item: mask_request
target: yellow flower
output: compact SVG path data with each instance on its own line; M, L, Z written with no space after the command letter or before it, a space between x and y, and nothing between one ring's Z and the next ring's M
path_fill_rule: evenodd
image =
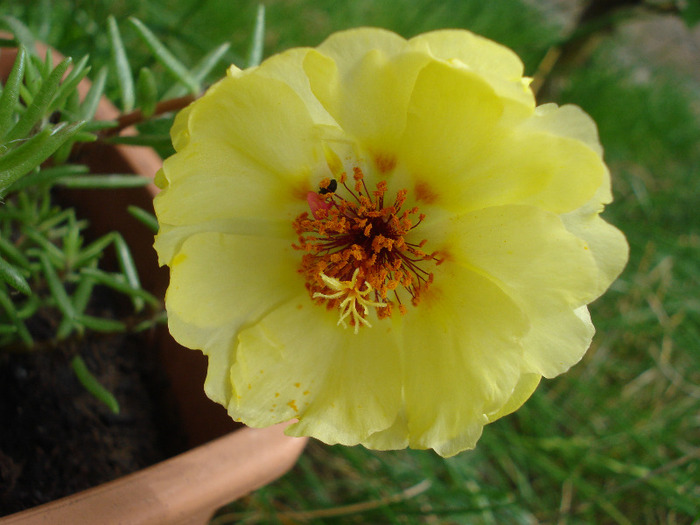
M210 359L205 391L237 420L256 427L294 420L287 433L313 436L329 443L360 444L376 449L432 448L445 457L475 446L484 425L519 408L533 392L541 377L556 377L581 359L594 333L586 305L601 295L621 271L628 257L624 236L598 216L611 197L610 183L594 123L576 106L536 105L520 60L509 49L465 31L436 31L406 41L390 31L363 28L335 34L317 48L292 49L246 71L231 67L227 76L177 116L171 135L177 153L167 159L156 180L163 190L154 201L161 228L155 243L161 263L171 267L171 281L166 298L171 334L185 346L203 351Z

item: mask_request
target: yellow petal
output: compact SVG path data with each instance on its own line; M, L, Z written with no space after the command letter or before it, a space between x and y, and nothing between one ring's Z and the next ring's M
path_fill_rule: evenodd
M601 185L606 176L606 168L595 152L580 142L537 132L510 130L502 140L495 140L467 158L462 166L462 173L455 175L449 171L458 166L444 164L445 157L436 160L433 172L429 174L424 169L415 175L416 187L427 193L435 196L431 204L444 207L455 213L508 204L525 204L535 206L556 213L565 213L576 209L586 203Z
M348 71L347 64L342 64L345 70L331 57L314 50L307 55L304 66L315 95L348 135L376 155L394 154L397 142L405 126L408 103L416 76L422 67L429 61L430 57L416 53L390 56L381 49L366 50L364 55L355 57L354 67Z
M200 231L213 231L248 235L265 234L293 236L291 221L306 207L305 194L311 189L310 177L320 171L326 173L320 145L312 139L319 133L304 103L290 87L279 81L249 74L224 79L211 89L206 96L191 105L179 115L173 133L181 143L178 153L166 160L158 176L159 185L165 189L155 198L154 204L161 227L156 243L160 262L167 265L187 236ZM271 136L284 137L277 140L267 140ZM280 104L284 106L285 112L279 112Z
M496 413L487 415L489 422L493 422L516 411L529 399L536 389L540 382L541 378L538 374L527 373L522 375L517 383L511 396L507 403Z
M282 177L296 176L309 170L309 160L320 158L318 146L313 139L317 137L314 123L304 102L294 90L284 82L251 73L232 77L226 77L210 88L207 94L192 104L184 118L189 138L185 146L177 151L186 159L189 151L205 148L209 151L232 149L258 163L263 168ZM175 167L177 163L164 169L165 175L171 184L181 174ZM236 166L219 164L217 169L232 170ZM177 129L184 129L185 125L182 121L177 124Z
M578 362L589 346L593 333L591 322L574 311L596 298L597 270L595 261L587 244L567 230L558 216L529 206L503 206L483 210L462 216L453 222L453 240L448 245L456 264L475 269L493 280L524 312L530 322L530 329L522 341L524 352L524 370L549 377L556 376Z
M522 341L525 352L523 358L523 370L550 378L560 375L579 362L590 346L595 330L585 305L574 310L559 297L551 298L547 301L533 294L518 300L527 313L531 328Z
M473 72L439 63L430 63L419 73L409 106L409 116L398 154L399 163L407 171L417 196L428 195L432 197L423 200L433 206L445 208L455 213L503 204L529 204L558 213L568 212L586 203L607 178L607 171L598 153L581 140L555 135L551 129L560 120L566 122L578 122L575 111L561 111L547 117L541 126L532 126L527 119L516 126L502 120L503 104L487 83Z
M290 246L293 240L291 228L288 222L273 221L262 218L235 218L231 219L213 220L205 222L179 226L174 226L166 224L161 224L155 240L154 246L157 251L160 265L170 265L180 250L183 243L192 236L203 233L216 233L249 237L265 237L273 239L285 239Z
M558 216L531 206L499 206L481 210L460 216L451 222L453 238L448 240L448 254L455 257L456 263L478 270L510 290L528 293L563 295L572 307L577 307L590 301L596 280L595 262L586 243L568 231Z
M402 407L393 423L390 427L374 433L370 435L360 443L366 447L375 450L392 450L403 449L409 446L409 431L404 407Z
M475 176L476 185L471 189L479 194L482 207L488 203L516 203L533 205L555 213L565 213L584 205L595 193L607 178L607 169L597 153L581 141L530 130L524 127L513 129L512 137L499 143L493 152L496 157L479 167L479 176ZM499 184L501 188L501 198L496 194L495 188Z
M604 221L599 215L603 208L603 204L610 190L605 186L583 207L561 216L562 221L568 230L587 243L596 263L597 280L593 293L594 299L602 294L620 274L627 263L629 256L629 247L623 233L613 226Z
M447 261L441 265L434 283L418 306L406 315L402 333L402 360L405 406L410 446L417 448L432 448L442 456L451 456L462 450L474 447L483 427L488 421L488 414L496 413L509 401L519 379L522 350L518 340L527 330L527 319L512 300L487 278Z
M357 63L371 50L379 50L386 56L390 57L404 51L407 45L407 41L395 33L384 29L363 27L334 33L325 40L322 44L317 47L318 51L334 60L341 69L341 76L344 76L354 69Z
M176 114L172 127L170 131L171 140L176 151L183 149L188 144L190 139L189 125L189 115L192 110L193 104L191 104Z
M528 87L529 79L523 79L523 63L513 51L506 47L485 38L463 30L439 30L426 33L409 40L409 45L414 49L423 51L443 60L453 63L457 61L487 80L499 96L512 100L522 106L521 111L528 115L534 107L534 96Z
M398 369L399 354L391 324L377 322L374 328L360 330L358 334L337 326L338 311L328 311L313 304L305 293L279 306L262 319L240 333L231 377L235 391L228 408L231 416L252 426L263 426L295 418L299 421L287 429L290 435L311 435L328 443L358 444L372 434L391 426L399 410L401 399L400 373Z
M297 294L303 283L296 272L297 258L287 239L236 236L213 233L201 233L192 236L185 241L171 264L171 278L166 297L170 332L179 343L190 348L203 350L211 359L205 390L210 397L220 403L228 402L230 395L229 368L233 358L234 336L241 326L255 321L276 305Z
M495 138L494 134L499 132L496 127L502 113L502 104L489 85L477 75L464 69L456 69L439 62L431 62L419 72L408 107L408 119L398 154L401 163L418 185L426 186L437 200L431 202L438 206L443 204L452 190L471 178L471 169L489 155L488 148Z
M161 264L167 264L178 250L181 243L194 233L210 231L243 235L260 235L285 236L292 241L295 235L291 226L292 219L306 208L304 196L309 184L307 175L301 173L296 177L281 178L233 148L210 143L206 143L196 148L190 148L167 159L164 164L164 170L174 180L154 198L154 207L160 223L160 228L155 245Z
M585 113L580 107L572 105L557 106L556 104L548 103L537 107L532 118L527 120L523 125L528 128L541 130L557 136L572 138L583 142L601 157L603 152L598 135L597 126L590 116Z
M156 197L157 212L162 222L173 225L185 225L217 219L239 217L284 220L291 222L292 218L301 211L299 203L303 201L303 190L308 183L305 176L281 178L231 148L214 148L203 146L188 155L174 156L165 161L165 170L170 173L177 171L178 175L173 183Z
M256 69L255 74L283 82L291 88L304 103L313 121L321 125L336 126L337 124L325 109L312 91L310 83L304 68L305 61L308 54L317 52L309 48L295 48L267 59Z
M600 296L620 274L628 261L629 248L623 233L600 217L605 205L612 201L610 174L606 167L603 177L602 183L590 200L580 207L561 216L562 221L568 230L586 242L596 262L598 275L594 296ZM542 111L541 118L537 119L537 126L552 133L567 133L585 142L602 156L602 148L599 144L596 127L592 119L576 106L565 106L558 108L548 105L547 109ZM553 118L562 113L566 115L562 118Z

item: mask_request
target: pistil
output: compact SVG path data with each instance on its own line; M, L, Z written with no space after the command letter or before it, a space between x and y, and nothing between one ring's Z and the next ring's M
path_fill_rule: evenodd
M328 276L321 272L320 276L324 282L334 293L326 294L315 292L312 297L340 301L339 308L341 312L339 320L337 324L347 328L346 318L350 317L351 324L354 326L354 333L357 334L361 324L371 328L371 325L366 318L368 314L368 307L387 307L386 303L369 300L367 297L373 290L372 286L366 281L364 281L365 288L362 291L357 283L357 277L360 270L358 267L354 272L350 281L342 281ZM364 311L359 312L357 308L358 302Z

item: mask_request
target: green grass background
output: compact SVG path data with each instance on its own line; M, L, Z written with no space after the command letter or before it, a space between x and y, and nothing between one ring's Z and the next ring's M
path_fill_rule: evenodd
M631 248L630 262L622 276L590 309L598 331L592 346L580 364L559 378L543 382L530 401L516 413L487 427L476 449L446 460L428 451L375 452L312 442L294 469L278 481L224 509L215 523L292 523L659 524L700 524L700 203L700 51L697 27L692 31L670 16L637 11L591 39L597 45L553 78L546 99L580 105L597 120L612 174L616 200L604 215L627 234ZM519 0L394 0L281 0L267 2L266 55L294 46L318 44L333 31L360 25L383 26L408 37L427 30L445 27L468 28L512 47L524 59L527 74L533 75L541 58L570 30L572 2L527 2ZM185 64L191 65L214 46L226 41L233 45L211 80L223 74L227 61L243 65L248 52L257 2L228 0L94 0L21 2L0 0L0 14L12 14L65 54L77 57L90 53L96 66L110 63L105 19L112 13L118 20L134 71L145 65L161 71L125 20L134 15L146 23ZM115 75L110 76L108 92L119 99ZM169 119L153 126L166 129Z

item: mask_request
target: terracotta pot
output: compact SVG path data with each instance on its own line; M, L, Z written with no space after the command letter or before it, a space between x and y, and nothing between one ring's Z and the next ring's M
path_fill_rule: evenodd
M192 449L156 465L94 488L0 519L0 524L199 524L206 523L218 508L274 480L291 468L306 444L305 439L287 437L283 433L285 424L263 429L236 427L223 408L207 399L202 389L206 368L206 358L200 353L180 348L164 329L159 337L163 365L170 378L180 415ZM152 199L158 189L152 184L142 189L67 192L61 197L74 206L80 216L88 218L96 235L115 229L120 231L132 250L144 288L162 297L167 285L167 269L158 268L151 234L125 211L130 203L152 212ZM152 178L161 165L161 159L150 149L141 147L111 146L93 143L81 150L80 162L89 165L93 172L133 173ZM16 50L2 49L0 53L0 79L6 80L16 55ZM119 113L107 100L101 100L96 119L112 119ZM89 87L85 82L79 88L83 96ZM62 58L54 51L54 62ZM45 54L45 47L39 49L40 57Z

